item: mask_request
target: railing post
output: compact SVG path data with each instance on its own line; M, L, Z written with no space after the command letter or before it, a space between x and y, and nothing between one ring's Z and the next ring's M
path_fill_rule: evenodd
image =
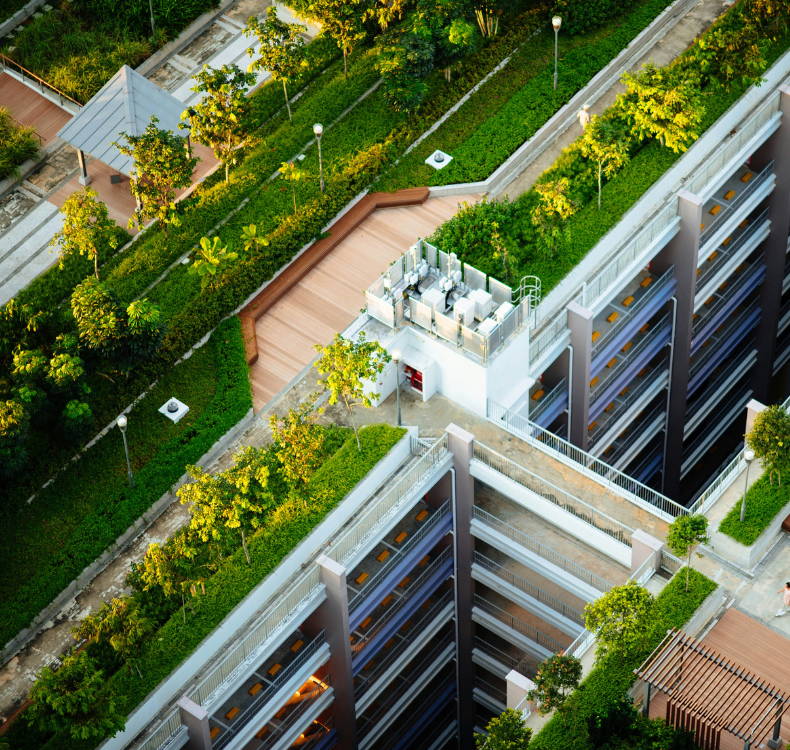
M568 306L568 322L573 350L573 371L569 375L572 386L573 400L571 411L569 442L582 450L587 451L590 400L591 362L593 323L593 315L591 311L572 301Z
M211 750L212 745L207 712L185 694L177 703L180 713L182 724L187 727L189 739L185 747L189 750Z

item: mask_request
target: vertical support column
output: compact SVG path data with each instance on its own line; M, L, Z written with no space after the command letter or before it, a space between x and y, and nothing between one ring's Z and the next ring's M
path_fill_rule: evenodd
M775 723L773 731L772 738L768 740L766 744L773 750L777 750L783 746L783 740L780 735L782 718L781 714Z
M453 503L453 539L455 559L456 650L456 665L459 750L471 750L474 746L474 727L476 713L474 709L474 668L471 657L474 644L472 613L474 587L471 572L474 550L474 542L470 532L474 503L474 480L470 472L470 462L473 456L474 435L451 423L446 429L449 449L453 455L454 482Z
M513 670L506 676L507 690L507 707L511 709L517 709L525 699L528 693L535 688L535 683L525 676L514 670ZM530 709L534 711L534 704L530 704Z
M747 405L747 412L745 430L744 434L748 434L752 429L756 416L761 412L767 409L768 407L755 399L751 399Z
M632 535L632 550L631 575L633 576L648 559L652 558L652 566L655 571L658 571L660 566L660 554L664 543L638 528Z
M79 183L84 186L88 185L92 182L92 178L88 175L87 171L85 155L82 150L78 150L78 161L80 169Z
M658 277L674 265L677 307L673 344L672 371L670 377L666 443L666 456L663 475L664 479L662 492L673 499L679 495L685 418L689 375L689 365L697 268L700 244L702 203L699 197L682 189L678 194L679 200L680 231L652 261L651 269Z
M212 745L207 712L198 704L194 702L185 695L177 702L180 712L181 723L187 727L189 739L185 747L189 750L211 750Z
M587 451L589 416L593 319L593 312L573 302L568 305L568 324L571 334L571 345L573 349L573 363L570 378L573 397L571 406L569 442L583 450Z
M766 275L760 289L761 318L757 330L757 358L752 377L753 391L758 400L769 401L781 301L790 219L790 87L782 83L780 108L783 114L780 128L753 154L751 163L755 170L761 170L773 159L776 187L765 203L769 208L771 224L770 233L763 245L765 252Z
M321 624L326 633L326 639L330 649L331 656L328 664L334 696L333 715L339 741L338 746L344 750L352 750L357 748L355 703L350 642L346 572L344 567L325 555L321 555L315 562L319 565L321 582L325 585L327 600L321 604Z
M647 717L649 716L649 709L651 697L651 686L649 683L645 683L644 688L643 698L642 705L642 716Z

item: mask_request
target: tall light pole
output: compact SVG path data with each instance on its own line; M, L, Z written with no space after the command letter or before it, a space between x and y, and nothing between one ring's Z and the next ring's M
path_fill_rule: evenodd
M552 18L552 23L555 33L555 60L554 83L554 90L557 90L558 78L558 33L560 29L562 20L558 15Z
M155 26L153 8L152 4L152 0L149 0L149 6L151 22L152 32L152 41L155 37Z
M325 184L323 174L321 144L321 139L323 132L323 125L317 122L313 127L313 131L316 137L318 145L320 180L320 189L323 194L325 190Z
M391 355L395 365L397 409L397 426L401 428L401 412L399 388L399 365L402 355L400 350L397 349L392 351Z
M740 514L740 522L743 523L745 518L745 500L748 488L748 479L750 466L755 457L754 451L750 449L746 449L744 452L744 458L747 464L747 468L744 489Z
M122 434L123 438L126 459L128 472L129 483L131 488L134 489L133 477L130 462L127 442L125 433L128 421L126 416L122 414L117 418L116 423Z

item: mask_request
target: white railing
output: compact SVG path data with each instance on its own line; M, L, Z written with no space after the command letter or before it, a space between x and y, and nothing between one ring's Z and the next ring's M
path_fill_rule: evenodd
M175 708L165 720L161 724L158 728L143 744L139 746L138 750L164 750L183 734L187 732L187 728L181 723L180 708Z
M586 652L595 642L595 634L585 629L565 651L566 654L572 656L577 659L581 659Z
M674 575L680 571L684 566L685 562L671 553L665 550L661 550L660 555L660 568L672 575Z
M655 572L653 557L650 554L638 569L630 576L628 580L635 580L639 586L644 587L649 580L651 579Z
M447 434L445 435L426 451L394 486L389 489L380 499L373 504L345 535L333 544L327 555L343 566L356 552L364 544L397 512L404 502L410 501L415 488L425 480L448 454Z
M546 394L542 397L534 409L530 411L530 416L533 420L537 420L541 414L550 408L555 400L562 392L567 390L567 380L564 376L559 383Z
M512 629L545 648L553 653L557 653L563 650L562 645L555 640L515 617L505 610L488 601L478 594L474 594L474 606L492 616Z
M633 530L546 480L475 440L473 451L475 459L585 522L589 525L607 534L622 544L630 547Z
M609 488L618 495L668 522L673 521L676 516L689 513L686 508L634 479L527 419L511 412L495 402L487 400L488 419L533 446L564 463L571 462L572 467L597 482Z
M519 704L514 710L520 713L523 721L526 721L532 712L530 703L526 695Z
M314 566L293 585L290 591L238 645L227 655L223 661L208 674L189 695L190 699L205 708L215 694L223 688L224 684L235 676L238 670L242 669L256 658L268 640L292 625L296 626L298 622L297 614L302 610L304 601L312 597L321 586L318 567Z

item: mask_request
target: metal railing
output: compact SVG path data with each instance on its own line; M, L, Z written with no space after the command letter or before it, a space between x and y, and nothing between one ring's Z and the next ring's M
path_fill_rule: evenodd
M245 726L253 719L260 710L285 683L326 643L325 631L321 631L302 651L295 660L286 666L274 680L263 690L234 722L232 727L213 745L213 750L220 750L232 740L238 733Z
M422 586L452 555L452 547L446 547L410 584L403 594L399 597L394 605L389 609L384 617L359 641L351 646L352 656L356 656L368 646L378 635L382 630L397 614Z
M187 728L182 724L180 710L179 708L175 708L161 724L157 729L139 748L139 750L164 750L184 733L187 733Z
M655 572L653 557L652 555L647 557L640 567L627 579L636 581L639 586L644 587L649 580L651 579Z
M722 372L717 374L716 380L712 383L696 397L694 402L687 408L686 415L686 421L687 423L707 404L711 394L715 393L728 378L735 372L742 367L744 362L750 358L754 350L745 350L743 355L730 363Z
M474 562L478 564L540 602L566 617L580 624L584 622L582 614L545 592L479 552L475 551Z
M662 445L657 445L652 451L648 453L640 463L633 469L633 473L638 476L642 470L659 457L663 457ZM653 474L660 469L660 465L653 473Z
M523 660L518 660L485 641L479 636L475 636L475 647L486 653L490 656L511 669L515 670L533 680L536 676L536 671L524 664Z
M537 475L487 447L475 441L474 446L474 458L490 468L505 476L597 529L605 533L630 548L633 530Z
M665 550L661 550L660 555L660 568L672 575L674 575L683 568L685 564L684 561Z
M268 735L261 745L259 746L258 750L267 750L277 744L287 731L301 720L308 709L331 685L331 675L326 675L321 682L316 683L316 687L307 695L303 697L297 707L272 733Z
M530 413L530 417L533 421L539 419L540 415L550 407L558 396L560 394L567 389L567 379L563 377L561 381L555 386L548 393L543 396L535 407Z
M266 642L275 634L281 632L291 624L298 625L296 616L303 602L317 592L321 586L318 566L313 566L291 589L290 591L265 617L198 685L189 695L190 699L205 708L214 695L218 691L242 669L246 668L257 656Z
M646 293L641 296L638 300L629 307L624 315L620 316L617 322L593 347L591 351L591 359L594 360L620 331L622 331L625 323L638 315L650 301L654 299L662 290L674 280L674 266L671 266L658 280L651 284Z
M7 116L14 122L19 129L26 130L37 138L41 147L43 147L43 139L38 133L33 126L26 125L17 120L7 111Z
M506 692L501 690L479 676L475 676L474 686L490 697L494 700L506 706L507 706L507 696Z
M529 444L564 462L571 461L577 470L607 487L623 498L669 522L679 515L689 513L685 507L610 466L547 430L493 402L488 399L487 404L488 418L504 429L513 433Z
M566 654L574 657L580 659L595 642L595 634L585 629L565 651Z
M611 369L609 375L590 395L590 408L599 399L602 394L608 390L608 386L620 376L621 372L629 366L647 349L659 338L667 335L665 328L668 324L670 327L669 335L671 339L671 315L668 313L662 317L632 350Z
M410 498L415 487L424 481L433 472L435 468L448 454L448 441L446 433L424 453L396 484L368 509L355 525L342 537L333 544L327 555L340 564L345 565L361 546L365 544L397 512L403 502Z
M530 342L529 357L530 364L538 361L541 355L555 343L555 342L566 334L568 329L568 316L567 309L563 308L546 328L535 340Z
M365 676L365 680L360 685L355 692L355 698L357 702L375 685L380 677L414 644L414 640L404 638L397 646L388 653L385 659L379 662L374 670ZM420 622L428 622L433 616L446 607L448 603L453 602L453 592L449 589L421 615Z
M376 585L382 581L406 555L420 543L439 523L443 519L452 513L451 500L448 499L423 525L407 544L393 554L389 556L387 564L365 583L364 589L355 594L353 599L349 602L348 609L350 615L367 598L367 594L375 589Z
M718 228L734 214L750 197L773 174L774 164L772 160L757 176L752 178L745 188L735 197L731 203L723 208L709 225L706 226L701 237L700 244L701 249L705 247Z
M532 713L529 700L526 695L514 710L522 714L522 720L526 721L531 714Z
M623 443L616 448L607 458L607 462L616 463L626 452L632 448L636 439L656 423L656 417L661 413L663 425L665 418L665 404L659 403L642 419L640 424L636 424L636 433L630 431L634 424L633 420L628 428L629 433Z
M532 551L573 575L581 579L599 591L605 592L611 589L612 585L575 563L569 560L553 550L545 546L481 508L474 506L473 511L473 518L489 526L524 547Z
M505 610L489 602L479 595L475 593L474 600L474 606L499 620L511 628L543 647L554 653L562 651L564 647L558 642L529 625L523 622L509 613Z
M81 108L83 105L58 89L40 77L28 70L12 59L1 53L0 54L0 61L3 71L9 66L18 69L23 80L27 77L31 79L38 84L39 88L43 94L45 88L48 89L58 96L62 107L64 98Z
M317 743L334 729L334 719L332 715L324 722L318 724L319 728L303 742L297 746L302 750L307 750L312 747L314 747Z
M745 409L753 393L752 389L747 386L745 391L741 388L737 393L726 400L723 404L717 407L717 422L720 426L731 411L736 410ZM685 462L693 455L696 450L710 438L711 432L714 428L702 430L692 441L685 445L682 454L682 460Z

